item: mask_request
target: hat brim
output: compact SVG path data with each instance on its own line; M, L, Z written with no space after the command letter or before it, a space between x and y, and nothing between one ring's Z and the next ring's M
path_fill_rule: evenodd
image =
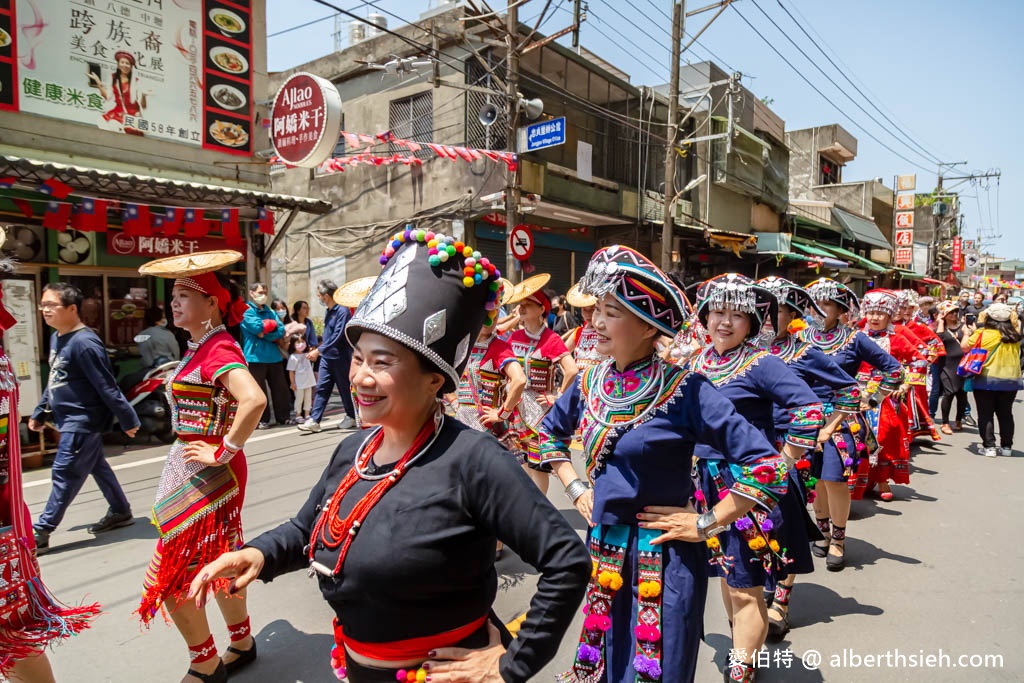
M352 308L356 308L368 294L377 279L377 276L368 276L347 282L336 290L333 296L334 301L338 304L345 307Z
M526 279L515 285L512 296L508 299L507 303L511 304L518 303L527 299L543 289L551 279L551 275L546 273L542 273Z
M568 304L577 308L586 308L596 306L597 301L597 297L593 295L583 293L580 288L580 283L575 283L567 293L565 298Z
M226 266L242 261L244 257L240 252L232 250L213 250L215 251L199 252L186 255L165 257L148 262L139 268L139 273L168 279L181 278L219 270Z

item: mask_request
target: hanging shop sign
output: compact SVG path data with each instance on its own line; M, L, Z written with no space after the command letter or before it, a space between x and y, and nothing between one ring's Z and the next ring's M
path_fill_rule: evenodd
M962 237L957 236L952 239L952 261L951 270L956 272L963 271L963 260Z
M900 230L896 230L894 234L894 243L896 247L913 247L913 239L914 231L911 229L902 229Z
M102 2L55 0L1 0L0 5L0 108L97 126L103 130L197 146L225 153L252 156L253 75L252 15L249 4L222 0L196 0L189 2L109 0Z
M275 95L271 120L271 136L277 157L287 165L314 168L330 157L337 144L341 131L341 98L333 83L316 75L300 72L287 79Z
M566 142L566 120L564 116L551 120L535 123L518 129L517 140L518 144L517 149L523 152L530 152L553 146L561 145Z
M916 174L907 174L905 175L899 175L897 179L897 190L901 192L906 191L914 191L916 188Z
M909 193L905 194L900 194L896 196L896 210L913 210L915 206L915 199L916 195L913 193Z
M225 249L225 241L221 239L214 239L206 237L170 237L129 235L123 232L111 232L106 235L108 253L123 256L136 256L157 258L162 257L189 254L197 252ZM247 246L243 243L240 248L243 253L247 253Z
M911 265L914 261L914 251L913 247L896 247L894 254L894 261L895 265Z
M914 211L902 211L896 213L896 228L914 228Z

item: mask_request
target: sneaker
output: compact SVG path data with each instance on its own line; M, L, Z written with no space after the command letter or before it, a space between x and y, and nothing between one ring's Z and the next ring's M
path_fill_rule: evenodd
M343 430L352 430L356 428L357 424L354 418L350 416L346 415L339 423L338 429Z
M50 548L49 542L50 532L37 529L33 530L36 549L36 555L42 555L48 553Z
M1012 447L1000 447L998 455L1008 457L1012 456Z
M99 521L88 528L88 532L92 534L98 534L115 529L133 525L135 520L131 511L123 513L117 513L109 510Z
M270 424L267 422L259 422L256 428L258 430L265 430L269 428Z
M310 418L305 421L297 426L298 430L313 433L317 433L321 431L321 427L319 423Z
M986 457L990 457L993 458L997 457L998 451L994 446L990 448L984 448L983 453Z

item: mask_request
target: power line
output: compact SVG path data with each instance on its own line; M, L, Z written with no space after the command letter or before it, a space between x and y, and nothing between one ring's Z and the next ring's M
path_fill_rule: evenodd
M916 168L928 173L933 172L920 164L908 158L881 140L854 120L818 87L799 69L775 47L773 43L760 32L745 16L734 3L730 5L747 26L781 59L809 86L827 102L856 127L873 140L882 146L894 155Z
M322 22L332 18L336 15L332 14L297 25L266 35L268 39L275 37L297 30Z
M900 137L894 133L881 122L840 86L835 81L815 60L811 58L803 48L777 23L773 17L766 12L756 0L750 0L757 9L800 53L820 73L842 94L863 113L869 117L874 123L914 153L924 158L927 163L942 163L936 158L929 158L928 154L923 154L915 149Z
M703 43L698 40L694 40L695 44L699 46L704 50L709 53L714 60L724 66L728 71L732 72L736 71L733 67L715 53ZM656 11L658 11L670 24L672 20L671 16L666 12L652 0L646 0ZM669 35L671 34L661 25L656 22L654 23L664 32ZM693 39L692 34L684 33L684 36Z
M776 0L781 8L806 37L856 91L895 128L900 132L928 157L932 159L936 164L941 164L941 159L918 142L904 129L894 121L859 87L822 47L819 41L812 38L804 27L790 12L780 0Z

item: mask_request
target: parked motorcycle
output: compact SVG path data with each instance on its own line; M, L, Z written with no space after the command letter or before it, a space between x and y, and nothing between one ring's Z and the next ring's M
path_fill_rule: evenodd
M163 443L171 443L176 437L172 429L171 416L165 393L165 384L178 365L178 361L171 361L157 366L145 372L137 382L127 387L122 387L123 393L136 412L141 422L139 435L148 434L154 436Z

